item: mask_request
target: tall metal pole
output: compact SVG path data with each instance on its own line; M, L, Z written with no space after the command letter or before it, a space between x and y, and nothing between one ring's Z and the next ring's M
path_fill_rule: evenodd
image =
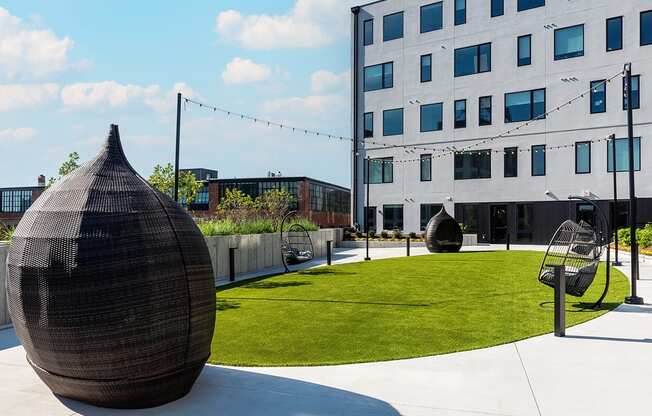
M632 82L631 63L627 63L625 67L626 95L627 103L628 130L629 170L629 194L630 198L629 216L630 228L631 250L631 295L625 299L625 303L639 305L644 303L644 298L637 296L638 264L638 247L636 235L637 209L637 205L635 189L634 142L633 124L632 91Z
M175 162L175 169L174 176L175 174L174 183L174 199L177 203L179 200L179 163L180 141L181 113L181 108L182 94L179 92L177 95L177 109L176 132L176 139Z
M366 188L366 202L364 216L365 225L366 245L366 254L365 261L370 261L371 259L369 253L369 206L370 184L370 158L368 155L366 158L366 177L367 181Z
M612 151L613 180L613 194L614 208L612 212L612 230L611 230L614 236L615 250L615 259L613 263L614 266L622 266L622 264L619 260L618 231L618 226L617 222L618 216L618 201L617 184L616 153L616 141L615 134L612 134L610 138L611 139Z
M352 125L353 130L352 155L352 210L351 221L353 226L357 227L359 223L358 213L359 205L358 196L359 198L360 187L358 182L359 178L359 134L359 116L358 112L359 106L359 46L360 42L359 35L359 17L360 7L356 6L351 8L353 23L353 35L352 61L353 66L352 83L352 112L353 116Z

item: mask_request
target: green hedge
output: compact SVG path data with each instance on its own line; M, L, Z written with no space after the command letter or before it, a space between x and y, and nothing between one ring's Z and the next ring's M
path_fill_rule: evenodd
M245 220L236 222L230 219L224 219L220 220L211 220L198 222L197 224L204 236L244 235L249 234L261 234L278 232L278 226L274 221L267 219L263 219ZM319 229L317 225L303 218L294 218L291 223L299 223L309 231L315 231Z
M652 247L652 224L648 224L643 228L641 228L636 231L637 241L640 248L648 248ZM623 228L618 230L618 234L619 242L631 247L631 236L629 228Z

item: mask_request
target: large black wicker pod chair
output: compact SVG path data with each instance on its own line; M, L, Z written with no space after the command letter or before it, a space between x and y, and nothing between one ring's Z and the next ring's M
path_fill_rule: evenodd
M462 246L463 238L462 232L460 227L456 220L447 213L443 206L441 211L430 220L426 228L425 234L426 246L431 253L454 252L459 252Z
M8 297L10 314L31 366L54 393L99 406L121 408L139 408L156 406L182 397L190 390L209 356L215 318L214 282L209 254L204 239L189 215L167 196L153 189L129 164L124 155L117 126L112 126L105 146L94 159L65 177L43 193L25 214L15 231L8 256Z

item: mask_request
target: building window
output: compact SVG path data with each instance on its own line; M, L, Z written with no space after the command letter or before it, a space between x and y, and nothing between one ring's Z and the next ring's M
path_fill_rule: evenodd
M13 213L21 213L26 211L32 204L32 190L10 190L0 192L1 198L0 212Z
M369 175L370 179L369 184L393 183L393 157L386 157L388 158L370 159L369 162ZM366 175L366 169L365 172Z
M528 243L532 241L533 233L532 235L533 221L533 204L517 204L517 242L522 243Z
M425 232L427 225L431 218L441 211L443 205L439 204L421 204L420 209L420 230Z
M641 12L640 17L640 42L641 46L649 45L652 44L652 10Z
M545 0L518 0L517 7L517 11L523 11L531 9L545 6Z
M531 171L532 176L546 176L546 149L545 145L535 145L531 147L532 165L532 173Z
M403 108L396 109L385 110L383 113L383 136L388 136L399 135L403 134Z
M432 154L425 154L421 155L420 162L420 180L423 182L432 181Z
M596 81L591 81L591 96L590 94L591 101L590 108L591 114L600 113L606 112L606 80L600 80Z
M575 174L587 174L591 173L591 142L577 142L575 145Z
M439 2L437 3L431 4L420 7L420 32L425 33L433 31L442 29L443 25L443 2Z
M462 212L462 223L466 228L466 232L472 234L477 234L479 227L479 205L463 205L461 210Z
M640 75L633 75L632 78L632 88L631 86L632 94L632 109L640 109ZM626 91L626 78L623 78L623 110L627 110L627 104L628 104Z
M371 231L375 232L376 230L376 213L377 207L373 206L373 207L369 206L371 207L365 207L366 215L367 226L369 231Z
M454 128L466 128L466 100L464 99L462 100L456 100L454 105L455 107L455 119Z
M492 124L492 96L479 97L479 126L487 126Z
M363 24L363 42L364 46L372 45L373 43L373 37L374 33L373 24L373 19L368 19L370 20L365 20Z
M496 17L504 15L504 0L491 0L491 17Z
M554 50L555 55L554 60L560 60L583 56L584 54L584 25L575 25L577 26L568 27L555 30L554 41L555 41Z
M403 12L399 12L394 14L383 16L383 38L384 42L393 40L403 38Z
M480 150L478 151L472 151L456 153L454 157L455 171L454 176L455 180L478 179L484 179L491 178L491 150Z
M369 112L364 114L364 138L369 138L373 137L374 133L373 122L373 112Z
M430 54L421 56L421 64L420 66L421 70L420 74L421 82L430 82L432 79L432 56L433 55Z
M434 104L422 105L420 108L420 131L422 132L439 131L443 130L443 103L436 103Z
M608 52L623 49L623 17L615 17L606 20L606 51Z
M373 91L382 89L393 88L393 62L369 66L364 68L364 91Z
M545 89L539 89L537 90L509 93L505 94L505 123L526 121L545 118L546 106L546 96Z
M531 65L531 35L519 36L517 42L517 66L524 66Z
M464 76L491 71L491 43L486 43L484 44L461 48L455 50L454 65L454 73L455 77Z
M455 0L455 7L454 24L457 25L461 25L466 23L466 0Z
M383 205L383 230L403 230L403 205L400 205Z
M518 177L518 147L510 147L504 149L504 177L509 178Z
M625 172L629 171L629 138L621 138L615 140L616 150L616 167L618 172ZM641 147L640 138L634 138L634 171L641 171ZM607 144L607 162L608 172L613 172L613 142L609 141Z

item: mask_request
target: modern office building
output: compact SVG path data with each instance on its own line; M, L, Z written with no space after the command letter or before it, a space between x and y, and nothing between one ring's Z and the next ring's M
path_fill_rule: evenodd
M37 186L27 187L22 187L0 188L0 226L7 227L13 227L17 225L24 213L43 192L45 189L45 175L40 175L37 180Z
M513 242L546 243L560 222L568 218L596 221L591 204L567 201L570 194L590 197L625 225L628 213L628 146L627 115L622 76L616 76L631 61L633 75L634 160L639 224L652 221L652 150L652 4L646 0L382 0L352 8L353 147L352 152L353 222L363 227L366 213L372 229L401 229L407 232L423 230L429 218L443 206L483 242L503 242L509 233ZM615 133L615 154L619 197L622 201L614 211L612 145L603 139ZM369 207L366 211L365 158L370 157Z

